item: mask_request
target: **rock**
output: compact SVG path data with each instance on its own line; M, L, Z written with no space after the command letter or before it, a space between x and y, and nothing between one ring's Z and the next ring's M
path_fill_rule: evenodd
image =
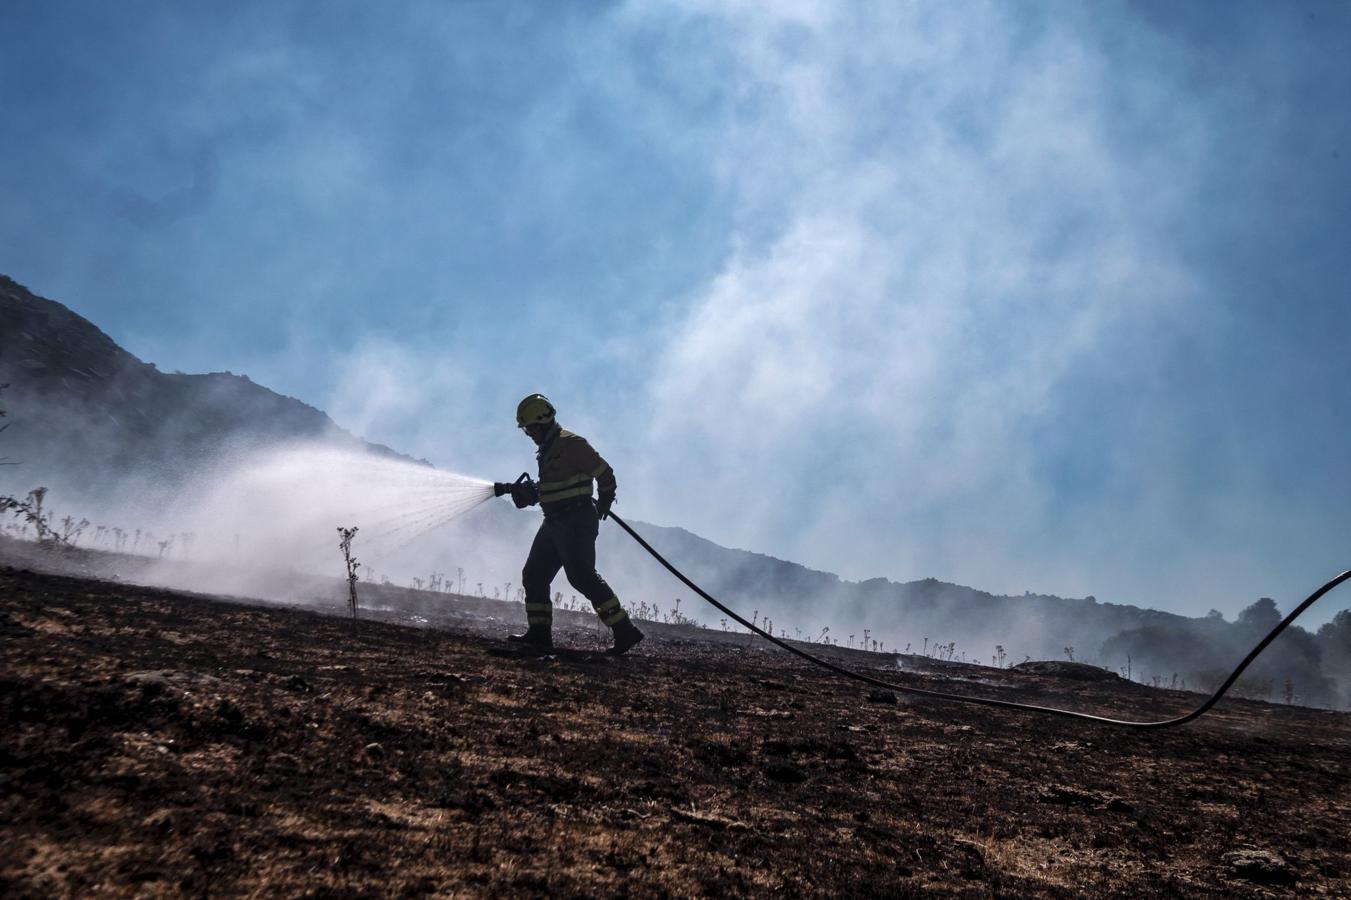
M368 744L364 748L364 752L369 758L377 760L385 758L386 753L385 748L378 742L373 742Z
M208 687L220 684L219 678L201 673L189 671L157 670L132 673L125 678L125 683L158 690L173 688L184 690L193 687Z
M874 690L869 693L867 698L870 702L888 704L896 704L898 700L897 696L893 691L880 690Z
M140 686L164 689L173 686L168 673L161 671L150 671L131 674L125 679L127 683Z
M1297 878L1290 864L1278 854L1271 851L1250 849L1231 852L1224 855L1222 860L1236 876L1252 882L1267 885L1290 886L1296 883Z
M1113 812L1130 813L1134 811L1133 805L1118 797L1113 797L1107 801L1104 807L1105 810Z

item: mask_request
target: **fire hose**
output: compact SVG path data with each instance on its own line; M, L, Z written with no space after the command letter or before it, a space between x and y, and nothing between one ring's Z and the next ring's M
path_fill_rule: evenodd
M612 511L608 515L658 562L689 588L714 607L749 630L775 645L813 664L850 679L888 690L942 701L972 704L1037 713L1128 728L1152 730L1181 726L1199 718L1211 709L1230 689L1252 662L1293 622L1324 595L1351 578L1351 570L1343 572L1317 589L1278 624L1256 645L1213 693L1195 709L1176 717L1151 721L1117 719L1088 713L1012 701L956 694L893 683L853 670L821 658L769 633L746 619L702 589L665 558L620 517Z

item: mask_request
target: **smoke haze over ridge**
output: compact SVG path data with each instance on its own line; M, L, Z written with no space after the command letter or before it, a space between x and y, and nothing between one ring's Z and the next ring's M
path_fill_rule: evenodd
M1177 12L1162 4L981 6L649 3L529 11L414 4L395 14L352 6L324 16L305 4L251 5L228 17L145 3L112 15L59 4L5 13L0 92L27 136L0 149L0 269L89 315L126 347L170 370L232 369L329 411L342 426L448 469L504 479L529 466L530 448L510 424L518 396L543 389L617 467L622 512L854 577L938 578L1016 594L1025 589L1230 616L1264 594L1287 606L1346 561L1350 394L1345 265L1348 213L1346 11L1243 4Z

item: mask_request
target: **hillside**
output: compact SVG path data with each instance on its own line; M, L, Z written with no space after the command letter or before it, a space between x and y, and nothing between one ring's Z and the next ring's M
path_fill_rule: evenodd
M633 655L617 661L587 652L595 640L588 628L567 633L568 649L540 659L515 656L500 643L501 618L466 615L455 597L442 598L439 619L461 623L450 630L406 627L410 614L392 611L385 622L365 621L0 568L0 711L8 725L0 734L0 892L13 897L83 896L93 893L355 896L681 896L784 891L794 895L1204 897L1345 896L1351 889L1351 719L1343 714L1233 700L1191 727L1143 734L975 707L895 701L758 647L655 635ZM965 666L949 677L892 671L905 683L1125 714L1154 715L1195 703L1196 696L1109 681L1086 682Z
M97 500L115 490L119 481L134 481L152 490L171 491L187 479L239 452L295 440L312 440L398 457L390 448L364 442L339 427L323 412L229 372L202 374L165 373L125 351L95 325L59 303L35 295L11 279L0 274L0 384L11 384L3 397L11 425L4 434L5 455L26 465L54 489Z

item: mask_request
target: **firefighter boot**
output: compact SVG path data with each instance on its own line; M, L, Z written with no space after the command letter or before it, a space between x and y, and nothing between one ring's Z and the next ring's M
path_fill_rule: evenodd
M615 645L606 652L610 655L622 655L635 646L644 639L644 634L637 628L629 618L625 617L613 626Z
M523 634L513 634L508 636L508 641L528 648L539 649L551 649L553 645L550 625L531 624Z

